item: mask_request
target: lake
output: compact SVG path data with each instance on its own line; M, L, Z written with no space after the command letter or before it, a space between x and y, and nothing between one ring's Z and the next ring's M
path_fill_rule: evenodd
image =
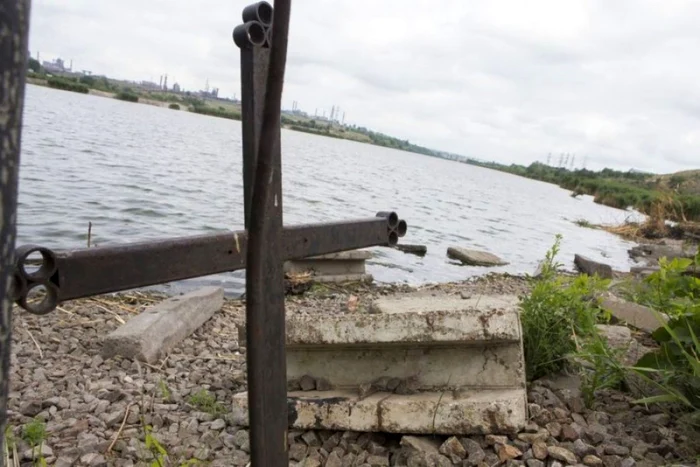
M17 244L34 243L54 249L86 247L88 223L92 222L92 243L99 245L243 229L240 122L180 111L27 85L19 192ZM632 263L626 252L633 244L606 232L579 227L573 222L579 218L595 223L619 223L636 214L595 204L590 197L572 198L567 189L479 167L365 144L282 130L284 213L285 225L370 217L379 211L396 210L410 227L402 242L428 245L428 254L422 258L385 248L373 248L375 255L366 268L380 282L403 282L414 284L460 280L489 272L532 273L559 232L563 237L559 260L572 270L574 252L604 261L625 272ZM454 264L445 257L449 245L491 251L511 264L496 268L466 267ZM221 284L230 296L244 290L244 271L175 283L178 291L203 284Z

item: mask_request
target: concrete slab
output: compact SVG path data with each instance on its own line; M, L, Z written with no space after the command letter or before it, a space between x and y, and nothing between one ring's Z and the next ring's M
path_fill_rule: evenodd
M208 320L216 312L222 308L224 293L222 287L205 287L184 295L172 297L145 310L108 335L104 338L102 353L103 357L110 358L118 355L131 359L136 359L150 363L154 363Z
M373 253L368 250L353 250L351 251L347 251L316 256L307 258L308 259L315 259L338 260L365 260L373 258Z
M602 303L603 308L608 309L615 318L628 324L634 327L648 332L652 332L661 327L662 323L652 309L645 306L623 300L614 296L607 296ZM662 319L669 320L666 315L661 314L659 317Z
M303 348L289 347L287 355L287 376L289 380L301 379L305 374L326 380L335 388L356 388L361 384L371 383L381 378L411 379L413 388L422 391L470 386L487 387L524 387L525 370L519 345L476 347L465 341L463 346L411 347L394 346L371 348L340 347L320 348Z
M394 313L419 312L446 312L475 310L490 311L502 309L507 310L517 309L520 301L516 295L475 295L466 299L449 295L443 295L426 294L395 297L388 297L376 300L371 304L372 312L389 314Z
M500 434L517 432L526 425L526 400L525 389L475 390L462 391L457 394L451 391L426 392L413 395L399 395L388 393L375 393L363 399L354 391L298 391L288 393L289 420L290 427L298 429L316 429L398 433L471 435L496 433ZM238 423L248 427L247 408L247 392L234 395L232 408Z
M470 300L420 300L419 304L407 302L408 312L391 312L367 314L349 314L327 315L321 319L314 315L304 315L287 318L287 342L289 346L367 345L374 346L391 344L416 346L422 344L433 346L438 344L459 343L463 345L483 345L487 343L516 343L521 341L521 330L518 310L514 307L495 307L485 309L470 307ZM426 311L419 311L422 306L430 308Z
M371 274L340 274L336 275L317 275L313 276L312 281L320 283L341 283L354 282L371 283L374 279Z

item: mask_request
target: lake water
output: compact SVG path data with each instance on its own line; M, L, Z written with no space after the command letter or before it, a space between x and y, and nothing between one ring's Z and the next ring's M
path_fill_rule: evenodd
M243 228L240 122L29 85L27 89L19 189L18 244L33 243L55 249L85 247L88 225L92 221L92 242L103 245ZM459 280L493 271L532 273L559 232L563 237L560 260L571 270L574 252L604 261L625 272L631 264L626 251L632 244L605 232L579 227L572 222L582 218L594 223L618 223L635 214L594 204L590 197L575 199L556 186L474 166L359 143L282 130L284 211L285 225L369 217L379 211L394 210L409 223L409 232L401 241L428 245L428 255L422 258L379 247L367 269L379 282L405 282L413 284ZM507 266L487 269L454 265L445 257L448 245L487 250L511 263ZM178 289L210 283L222 284L230 295L244 290L244 271L185 281Z

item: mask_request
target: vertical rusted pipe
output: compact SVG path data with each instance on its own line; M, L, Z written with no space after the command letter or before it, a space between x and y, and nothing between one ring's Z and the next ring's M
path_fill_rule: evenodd
M282 248L282 208L280 144L281 105L286 59L291 0L275 0L272 27L272 37L261 127L259 136L250 214L248 255L246 274L246 312L248 352L248 392L252 465L270 467L288 466L287 445L287 412L284 283Z
M16 216L22 121L28 56L28 35L31 0L0 0L0 467L4 465L4 436L7 419L7 407L9 387L12 323L11 283L14 266L16 229Z

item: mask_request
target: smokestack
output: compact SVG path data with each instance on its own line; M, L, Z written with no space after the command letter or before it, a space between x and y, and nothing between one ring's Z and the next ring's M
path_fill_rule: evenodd
M161 88L162 90L163 84L163 75L160 76L159 88Z
M71 71L72 73L73 65L73 61L71 58L70 62L70 66L69 71Z

